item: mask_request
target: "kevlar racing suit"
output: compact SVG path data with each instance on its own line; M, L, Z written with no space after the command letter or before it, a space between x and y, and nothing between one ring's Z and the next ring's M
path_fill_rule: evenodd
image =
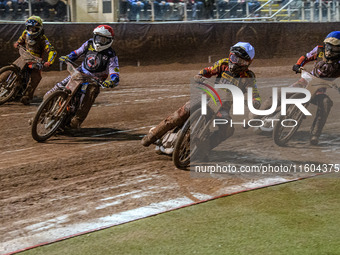
M327 61L324 56L324 46L316 46L313 50L309 52L305 55L300 57L296 64L297 66L302 67L309 62L315 61L311 74L319 78L335 79L340 77L340 59L337 60ZM317 106L317 111L313 122L310 131L311 138L315 137L316 140L321 134L323 128L326 122L333 103L329 96L325 94L327 89L321 89L317 92L317 96L310 102ZM302 78L295 83L290 86L292 87L305 87L307 84L305 80ZM273 100L270 98L264 102L261 108L265 109L269 109ZM279 94L278 99L282 98Z
M116 87L119 82L119 69L118 58L114 50L110 47L104 50L99 52L95 51L93 44L93 39L88 39L80 48L76 50L71 52L67 57L72 61L77 60L80 56L84 55L85 57L80 67L78 67L78 70L83 73L97 78L102 82L106 80L109 75L111 80ZM100 91L100 87L90 83L86 90L84 97L81 98L80 106L76 113L71 122L71 127L75 128L79 128L82 123L86 118L94 102ZM45 96L58 89L65 87L71 77L69 76L62 81L56 84L51 90L47 92Z
M53 46L50 43L43 30L40 35L35 38L28 36L26 29L19 38L16 43L23 46L34 56L41 58L43 58L44 53L48 53L48 58L47 62L51 63L52 65L55 60L57 53ZM42 78L41 74L41 70L35 69L31 69L31 78L29 83L27 89L25 96L28 96L29 100L32 100L34 92ZM24 64L23 60L20 57L13 63L19 66L23 66Z
M228 64L230 59L225 58L218 61L212 66L202 69L199 73L199 77L212 78L210 77L216 76L216 82L229 82L240 88L245 93L248 87L253 87L253 100L258 102L258 107L260 106L261 100L256 83L255 74L248 69L239 73L236 75L230 72ZM190 116L190 100L181 107L162 121L145 136L142 140L142 145L147 146L159 139L170 130L178 126L181 127ZM227 125L219 125L219 130L213 133L209 140L209 149L216 147L220 143L233 135L234 127ZM230 119L229 109L231 105L224 101L221 112L224 119Z

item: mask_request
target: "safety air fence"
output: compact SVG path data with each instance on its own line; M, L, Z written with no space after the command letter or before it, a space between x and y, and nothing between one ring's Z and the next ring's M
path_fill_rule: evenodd
M226 56L229 47L239 41L248 41L256 48L256 58L261 59L298 57L311 50L318 44L322 44L324 37L333 30L339 30L339 23L315 23L243 22L239 23L229 22L178 22L173 23L109 23L115 29L115 38L113 46L119 58L120 65L155 65L173 63L206 63L211 55L213 61ZM92 31L99 24L89 23L70 23L66 24L48 23L44 25L45 34L57 51L59 56L67 54L81 46L85 41L92 37ZM0 27L0 67L12 62L18 57L18 51L13 48L13 44L19 37L25 28L23 24L9 23L2 23ZM53 70L59 69L59 65L55 63Z

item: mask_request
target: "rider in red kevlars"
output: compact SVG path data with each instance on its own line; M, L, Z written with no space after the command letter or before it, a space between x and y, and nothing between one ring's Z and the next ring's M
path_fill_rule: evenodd
M319 78L336 78L340 77L340 31L333 31L327 35L324 41L324 45L320 46L316 46L312 51L301 57L293 67L293 70L296 72L307 63L311 61L315 61L315 63L311 74ZM310 140L310 144L317 145L323 128L326 122L333 103L329 96L325 94L326 89L318 91L318 94L312 102L313 104L317 105L317 110L316 115L312 124L310 132L311 135ZM300 80L294 86L304 85L304 82Z
M225 58L218 61L212 66L205 68L199 72L199 74L194 77L196 82L204 81L204 78L209 78L215 76L219 80L222 76L230 82L241 89L245 93L248 87L253 87L253 105L257 110L261 104L261 99L256 85L255 74L251 71L248 68L252 61L255 55L255 51L252 45L246 42L239 42L230 48L229 58ZM170 130L178 126L182 126L189 117L190 113L190 102L188 102L165 119L159 123L156 127L151 129L147 135L143 138L141 142L143 146L148 146L159 139ZM210 139L210 147L211 149L215 147L221 142L233 135L234 128L223 124L223 127L215 138ZM229 109L223 109L226 111L226 115L229 115Z
M119 69L118 58L111 46L114 39L114 30L109 25L100 25L94 29L92 38L87 41L78 49L65 56L60 57L60 61L64 61L67 59L74 61L84 54L85 58L82 63L82 65L77 69L81 72L97 78L101 81L104 81L103 85L108 88L112 88L118 86L119 82ZM72 128L79 128L82 123L86 118L94 102L100 91L99 86L89 86L87 89L84 97L79 108L71 121L70 126ZM49 94L59 89L63 89L70 79L70 75L62 81L58 83L49 91L45 94L45 98ZM109 76L110 79L106 81Z
M48 53L48 61L44 62L44 67L47 68L52 65L55 60L57 53L54 48L50 43L45 34L44 35L43 23L41 18L37 16L31 16L26 20L25 24L26 28L21 35L18 40L14 44L15 49L20 45L24 46L28 52L29 52L34 56L42 58L45 51ZM41 70L36 69L32 68L31 71L31 78L27 90L25 94L21 99L21 101L24 105L28 105L33 98L34 92L42 78L41 74ZM13 63L15 64L22 60L19 58Z
M340 31L334 31L329 33L324 40L324 44L317 46L311 51L300 57L296 64L292 68L296 73L300 72L300 68L310 61L315 61L311 74L318 78L333 79L340 77ZM313 145L317 145L323 128L326 122L333 103L329 96L325 94L326 89L317 90L317 96L310 102L317 106L317 111L310 130L310 143ZM299 81L291 85L291 87L305 87L307 83L302 77ZM260 109L269 109L272 103L271 96L269 99L265 100Z

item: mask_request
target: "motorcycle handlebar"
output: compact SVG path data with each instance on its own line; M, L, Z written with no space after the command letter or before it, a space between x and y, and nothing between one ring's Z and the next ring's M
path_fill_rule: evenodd
M102 88L106 88L103 84L98 78L91 76L88 75L84 73L82 73L82 74L95 83ZM77 68L81 66L77 64L73 61L67 58L67 59L63 60L65 61L60 61L60 63L64 63L65 62L69 63L74 67L77 69Z

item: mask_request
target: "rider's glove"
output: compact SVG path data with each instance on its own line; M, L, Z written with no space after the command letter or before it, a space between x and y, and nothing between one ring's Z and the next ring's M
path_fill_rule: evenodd
M70 58L67 56L61 56L59 59L60 62L64 62L68 59Z
M104 81L103 84L104 87L107 88L113 88L117 86L118 84L114 82L116 81Z
M301 69L301 66L297 64L295 64L292 68L292 70L296 72L296 73L300 73L301 72L300 67Z
M47 62L44 63L44 67L47 68L49 68L51 65L51 63L47 61Z
M16 41L13 45L13 47L17 49L19 45L18 41L17 43Z
M201 75L197 74L199 75L195 75L194 77L194 81L198 83L202 83L207 79Z

